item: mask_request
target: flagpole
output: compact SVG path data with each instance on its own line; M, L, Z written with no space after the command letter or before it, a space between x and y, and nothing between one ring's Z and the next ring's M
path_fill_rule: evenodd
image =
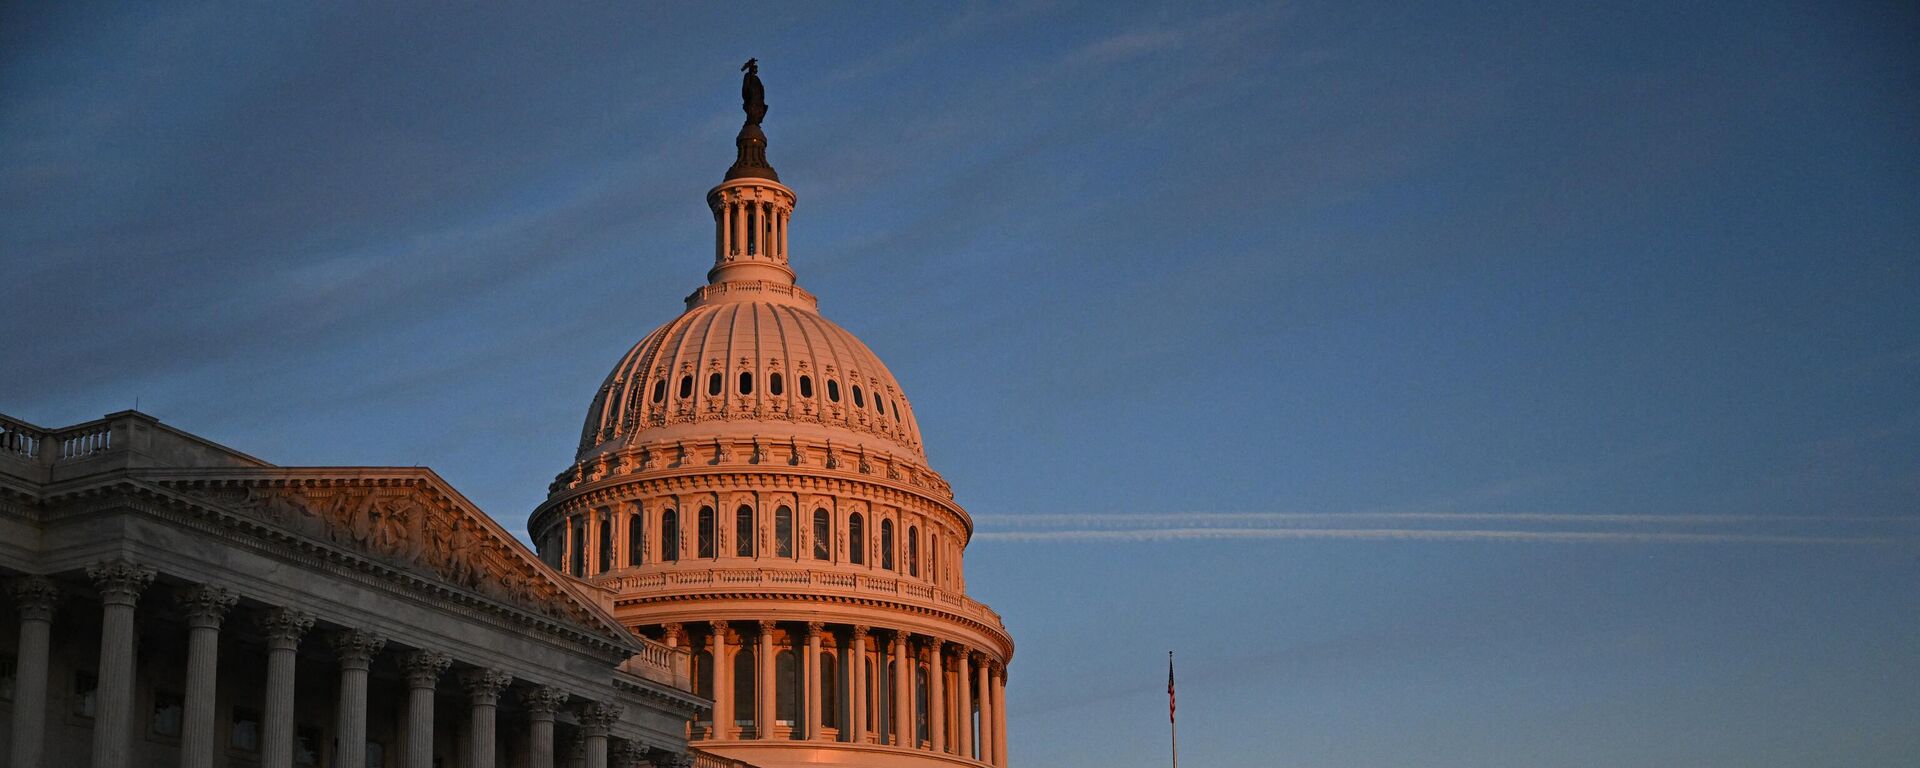
M1168 686L1169 700L1169 710L1172 768L1178 768L1177 749L1177 722L1175 715L1173 651L1169 650L1169 682Z

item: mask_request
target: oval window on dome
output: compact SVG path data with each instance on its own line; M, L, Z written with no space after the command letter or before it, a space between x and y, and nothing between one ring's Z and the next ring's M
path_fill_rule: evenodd
M865 405L862 390L860 386L856 384L852 386L852 395L855 407L864 407Z
M886 410L883 399L877 396L874 398L876 410L883 416L886 414Z
M801 375L798 380L799 392L800 396L804 398L811 398L814 396L811 378L806 375Z
M660 403L664 401L666 392L666 381L662 379L655 382L652 394L652 402L656 403Z
M722 374L718 372L710 373L707 389L709 396L717 396L721 393L723 386L723 378Z
M681 399L686 399L691 397L693 393L693 380L691 375L685 375L681 380L678 390L678 397Z
M739 376L739 393L742 395L751 395L753 391L753 375L749 372L742 372Z
M783 395L783 386L782 375L777 372L770 374L768 380L769 394L773 396L779 396Z
M829 400L835 402L840 402L840 392L838 384L836 380L829 379L827 383L827 392Z

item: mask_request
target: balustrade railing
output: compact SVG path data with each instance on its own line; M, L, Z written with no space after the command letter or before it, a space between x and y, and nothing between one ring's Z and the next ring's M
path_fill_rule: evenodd
M610 572L590 579L596 586L611 589L617 594L629 594L634 592L680 590L689 587L726 587L808 588L883 595L926 603L995 625L1000 621L999 615L985 605L962 594L910 579L824 570L779 568L724 568L679 571L673 570L645 573Z
M10 455L21 459L34 460L40 456L41 447L46 435L42 430L0 416L0 454Z
M99 422L70 429L59 434L60 459L75 459L107 451L112 448L113 433L109 423Z

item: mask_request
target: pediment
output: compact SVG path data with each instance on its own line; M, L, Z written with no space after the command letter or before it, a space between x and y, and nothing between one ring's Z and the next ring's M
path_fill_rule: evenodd
M305 543L342 550L505 605L562 622L625 647L635 639L594 600L586 596L431 471L417 468L275 469L194 471L187 476L155 478L161 486L275 529Z

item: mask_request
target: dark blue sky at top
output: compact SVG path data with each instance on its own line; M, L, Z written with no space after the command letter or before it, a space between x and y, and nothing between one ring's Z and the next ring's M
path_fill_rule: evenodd
M1920 753L1920 295L1920 14L1908 4L1345 4L703 6L389 4L93 6L7 3L0 16L0 412L52 427L130 407L282 465L428 465L516 531L571 455L590 394L627 346L674 315L711 260L704 195L731 160L740 61L762 59L771 160L801 199L792 226L794 265L826 314L867 340L908 389L935 464L982 523L968 560L970 589L1002 611L1021 646L1012 670L1013 758L1028 765L1163 765L1165 650L1181 650L1182 751L1193 764L1334 766L1911 765ZM1477 540L1354 532L1422 526L1495 531ZM1577 527L1607 534L1588 543L1516 536ZM1307 522L1219 522L1221 513L1293 513ZM1646 531L1701 533L1700 541L1631 540Z

